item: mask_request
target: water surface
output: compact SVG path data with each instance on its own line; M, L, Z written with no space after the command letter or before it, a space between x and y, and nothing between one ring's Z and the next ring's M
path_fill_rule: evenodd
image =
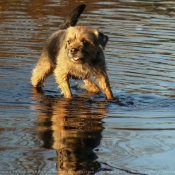
M95 174L99 175L116 174L129 175L133 174L162 175L166 174L171 175L175 174L175 97L175 34L174 25L175 5L174 1L157 1L151 0L147 1L131 0L90 1L46 0L34 1L20 0L0 1L0 73L0 174L57 174L61 175L68 174ZM79 88L80 81L71 81L71 87L75 98L71 100L64 99L52 76L48 79L42 92L38 92L32 88L30 81L31 72L41 53L44 42L50 34L56 31L58 27L70 10L82 3L86 3L87 7L79 20L79 24L96 28L108 35L110 39L105 52L109 78L115 98L120 100L106 101L103 92L99 95L90 94Z

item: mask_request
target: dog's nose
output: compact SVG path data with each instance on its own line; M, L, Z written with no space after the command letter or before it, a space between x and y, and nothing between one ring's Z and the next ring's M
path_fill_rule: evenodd
M77 53L79 49L75 48L72 48L71 51L72 54L76 54Z

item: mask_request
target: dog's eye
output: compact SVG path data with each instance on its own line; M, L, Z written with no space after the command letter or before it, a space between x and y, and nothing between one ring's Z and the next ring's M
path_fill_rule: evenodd
M88 42L88 40L87 42L84 38L82 41L83 44L87 44Z
M66 41L69 43L67 44L71 44L72 41L70 40Z

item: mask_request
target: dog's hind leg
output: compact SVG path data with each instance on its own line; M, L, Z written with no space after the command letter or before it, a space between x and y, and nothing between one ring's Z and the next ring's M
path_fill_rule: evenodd
M100 89L95 83L94 84L90 78L88 79L83 80L85 84L85 87L87 91L96 93L100 92Z
M44 56L44 54L42 54L38 62L36 67L33 69L32 73L31 82L34 87L42 87L45 80L51 73L53 73L54 66L52 64L47 57Z

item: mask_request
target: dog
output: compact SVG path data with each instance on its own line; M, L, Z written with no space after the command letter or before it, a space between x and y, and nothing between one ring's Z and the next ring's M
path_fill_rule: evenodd
M75 26L77 22L79 17L83 11L86 6L83 4L74 9L68 16L64 22L64 23L59 26L59 30L53 33L47 40L43 49L43 51L37 65L33 70L31 79L32 85L36 88L41 88L45 80L49 75L53 73L55 77L56 81L59 85L65 98L73 98L69 82L69 78L77 78L83 80L85 84L85 90L96 93L100 92L100 90L100 87L105 94L107 99L109 100L113 99L113 95L110 86L106 70L106 66L105 59L103 51L108 41L108 37L96 29L89 28L82 26ZM99 84L99 88L91 79L92 75Z

